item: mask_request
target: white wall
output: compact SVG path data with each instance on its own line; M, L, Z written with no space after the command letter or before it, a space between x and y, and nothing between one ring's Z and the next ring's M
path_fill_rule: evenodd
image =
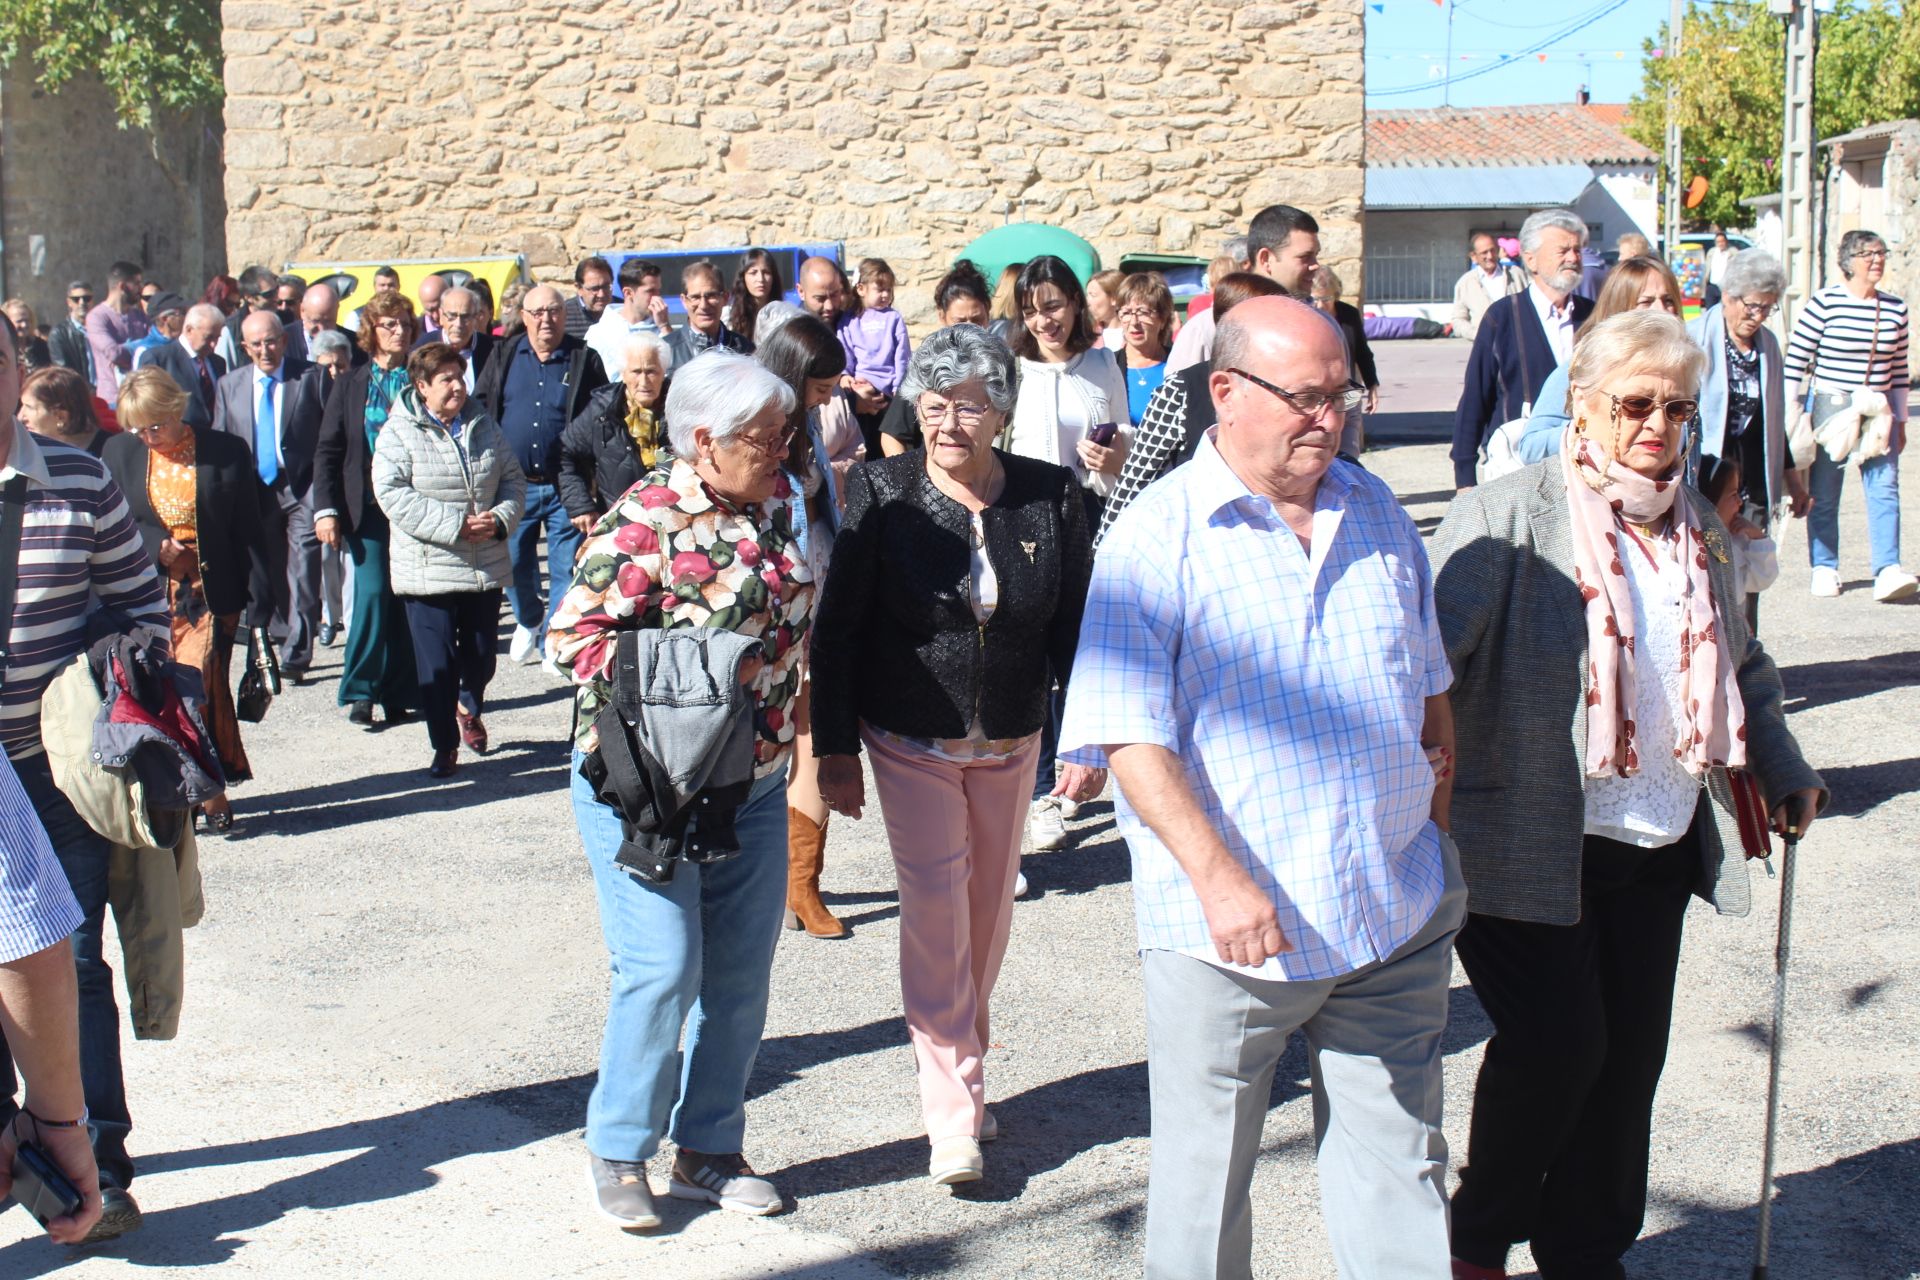
M1621 169L1596 169L1597 183L1588 189L1573 208L1592 226L1598 228L1593 242L1598 249L1610 249L1621 234L1636 231L1654 241L1658 240L1660 220L1652 165Z

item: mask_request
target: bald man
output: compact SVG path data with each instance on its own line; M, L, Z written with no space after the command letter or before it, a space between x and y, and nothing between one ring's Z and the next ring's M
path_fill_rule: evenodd
M341 334L348 342L352 367L359 367L370 358L357 346L357 334L338 324L340 301L337 292L329 285L321 283L310 286L302 296L299 306L300 323L297 328L288 331L288 352L304 360L311 360L311 343L321 332L332 331Z
M441 300L448 285L443 275L429 274L422 281L416 292L423 321L423 329L430 334L438 331L441 326L439 311Z
M269 563L273 607L272 634L281 641L280 664L283 675L298 683L308 670L320 617L321 551L314 527L310 494L315 451L326 395L324 376L316 365L290 354L283 323L272 310L257 310L246 316L240 330L246 362L229 371L216 385L213 428L239 436L253 449Z
M502 430L526 477L525 508L509 540L514 577L508 593L516 624L508 656L523 665L540 659L550 618L568 586L582 533L572 524L558 488L559 441L567 425L608 378L600 356L581 339L566 333L564 300L556 289L541 284L527 292L520 306L526 330L501 343L485 361L475 386L475 395ZM542 598L538 544L544 529L547 543L548 590ZM548 668L559 679L558 668Z
M1097 558L1059 742L1062 762L1110 766L1120 787L1119 829L1129 842L1147 1006L1152 1141L1145 1274L1152 1279L1251 1275L1251 1185L1275 1069L1294 1029L1306 1033L1324 1215L1342 1280L1446 1280L1450 1276L1441 1057L1454 936L1465 917L1465 891L1447 826L1452 744L1450 677L1421 536L1386 484L1336 454L1343 420L1361 401L1338 330L1297 299L1266 296L1235 306L1216 331L1209 387L1218 419L1192 459L1139 496L1111 525Z

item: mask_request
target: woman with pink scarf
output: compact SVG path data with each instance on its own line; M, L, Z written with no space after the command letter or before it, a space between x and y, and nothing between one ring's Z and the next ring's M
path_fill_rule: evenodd
M1558 455L1458 496L1431 546L1437 611L1456 677L1452 697L1458 743L1451 817L1470 898L1457 952L1494 1027L1477 1082L1466 1161L1452 1206L1453 1276L1473 1280L1504 1276L1509 1246L1528 1240L1543 1279L1617 1276L1645 1216L1652 1106L1668 1040L1684 914L1694 894L1728 914L1745 914L1750 900L1730 771L1743 771L1757 787L1775 830L1803 834L1827 798L1785 724L1778 671L1747 627L1732 575L1729 536L1708 501L1682 483L1686 443L1706 359L1674 316L1633 310L1603 322L1576 349L1570 369L1570 423Z

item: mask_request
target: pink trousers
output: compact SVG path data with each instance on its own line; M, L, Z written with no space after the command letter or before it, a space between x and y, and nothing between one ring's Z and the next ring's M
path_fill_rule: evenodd
M989 1042L989 998L1008 942L1022 833L1037 769L1038 736L1009 758L960 764L891 743L869 731L864 736L897 871L901 918L901 979L905 1014L916 1059L924 1119L930 1140L979 1135L985 1103L982 1057Z

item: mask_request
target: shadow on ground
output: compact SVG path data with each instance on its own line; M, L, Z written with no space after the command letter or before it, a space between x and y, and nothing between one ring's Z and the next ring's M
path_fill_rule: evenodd
M1889 688L1920 685L1920 649L1905 652L1784 667L1779 671L1786 695L1786 709L1792 713L1868 696Z

